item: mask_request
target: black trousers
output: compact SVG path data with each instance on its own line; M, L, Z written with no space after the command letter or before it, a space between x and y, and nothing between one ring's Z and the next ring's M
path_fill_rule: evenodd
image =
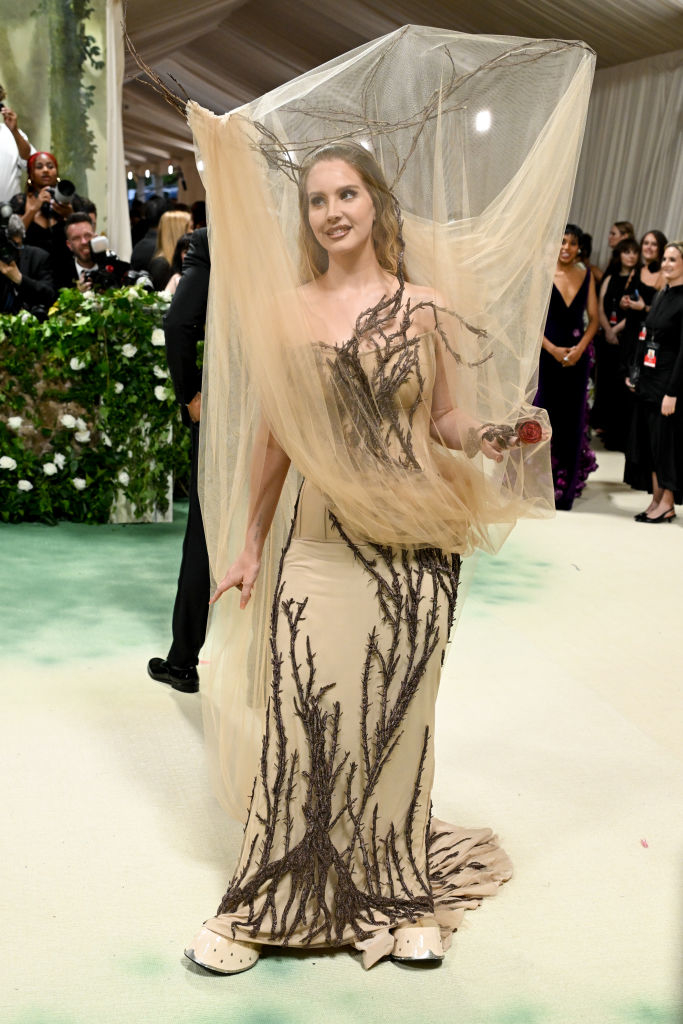
M172 620L172 644L166 660L173 666L179 668L189 668L197 665L199 652L205 639L210 593L210 576L208 555L197 488L199 440L199 423L190 426L192 443L188 517L183 545L177 590Z

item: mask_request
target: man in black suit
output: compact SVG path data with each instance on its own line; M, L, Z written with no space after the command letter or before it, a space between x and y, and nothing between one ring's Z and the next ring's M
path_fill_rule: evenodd
M210 593L210 577L208 556L197 487L199 432L201 409L201 371L197 365L197 344L204 336L209 284L210 264L207 229L203 228L193 232L192 242L184 260L181 278L164 321L167 361L183 420L192 431L192 459L189 494L189 508L172 623L172 644L166 659L152 658L148 664L148 673L153 679L168 683L175 689L184 692L196 692L199 687L197 667L199 652L204 642Z
M39 312L45 316L56 295L49 254L41 248L23 245L25 230L22 218L13 213L7 221L7 237L16 248L14 252L7 252L15 258L6 261L0 258L0 313L17 313L24 309Z

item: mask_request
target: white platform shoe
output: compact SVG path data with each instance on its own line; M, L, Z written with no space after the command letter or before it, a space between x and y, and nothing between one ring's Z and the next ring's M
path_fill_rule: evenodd
M260 949L258 945L224 937L203 927L193 941L192 945L184 951L186 957L195 963L213 972L221 974L237 974L252 968L259 959Z

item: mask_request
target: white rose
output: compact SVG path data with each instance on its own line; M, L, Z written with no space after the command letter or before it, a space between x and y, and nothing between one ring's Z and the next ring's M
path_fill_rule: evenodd
M33 489L33 484L29 481L25 479L20 479L17 484L17 488L21 491L28 492Z
M77 429L81 431L87 429L87 424L82 418L78 417L75 424Z
M158 365L153 366L153 372L156 377L160 379L167 379L168 375L165 369Z
M82 360L74 356L70 361L70 368L75 371L83 369L86 365L85 361Z
M151 342L153 346L160 347L164 346L165 340L164 331L160 328L156 328L152 330L151 338Z
M114 385L114 390L115 394L119 394L124 390L124 386L123 383L117 381Z
M10 416L7 422L9 427L14 430L18 430L21 426L23 422L22 417L18 416Z
M74 435L75 439L80 443L87 443L90 439L91 435L89 429L76 431Z
M48 462L43 465L43 471L46 476L51 476L56 474L58 470L56 465L52 462Z
M12 457L6 456L2 456L0 459L0 469L12 470L16 469L17 465L16 461Z
M60 469L64 467L66 460L65 456L61 453L55 453L53 456L53 461L56 466Z
M166 388L162 385L157 385L154 390L154 394L157 400L162 401L166 400L168 396L167 395Z
M60 421L63 426L69 429L72 429L76 427L76 420L71 414L65 414L60 417Z
M129 474L125 470L121 470L118 475L118 481L125 487L129 485L130 479Z
M82 490L86 487L86 483L85 479L79 477L75 477L72 481L73 486L78 490Z
M102 442L103 442L105 446L110 447L112 446L112 443L110 437L104 432L101 433Z
M121 350L123 355L127 358L131 358L135 355L137 351L137 346L127 343L123 345Z

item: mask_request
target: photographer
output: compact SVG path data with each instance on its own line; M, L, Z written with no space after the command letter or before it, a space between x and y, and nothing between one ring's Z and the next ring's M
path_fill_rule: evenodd
M10 205L4 204L0 207L0 314L15 314L25 309L42 319L46 314L55 297L55 291L49 258L44 251L36 247L23 245L25 229L20 217L11 213Z
M32 153L28 160L28 176L26 196L15 196L12 202L16 212L20 212L26 229L27 244L37 245L50 253L55 252L63 243L63 223L73 212L71 200L75 192L73 182L59 181L57 160L51 153L44 151ZM17 209L21 205L23 210Z
M86 291L91 289L102 290L119 286L128 280L130 268L129 264L119 259L116 254L108 250L96 252L93 249L93 242L102 241L106 247L106 239L95 235L90 218L87 213L74 213L68 219L65 226L66 244L70 254L69 260L60 267L56 283L59 288L77 287L80 291Z

